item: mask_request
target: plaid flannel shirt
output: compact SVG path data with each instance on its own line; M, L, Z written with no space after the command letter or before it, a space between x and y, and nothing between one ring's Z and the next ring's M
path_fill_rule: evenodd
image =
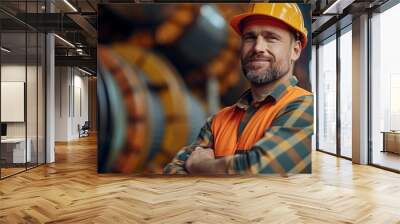
M263 137L248 151L237 151L235 155L228 156L224 157L226 165L227 173L234 174L281 173L279 174L292 173L311 173L311 137L313 133L313 95L300 97L290 103L282 110L278 114L272 122L270 127L266 129ZM164 169L164 174L187 174L185 167L185 162L196 147L213 148L214 137L211 128L213 117L211 115L207 120L194 143L181 149L177 154L171 163L167 164ZM239 125L239 134L258 108L271 100L278 101L286 92L290 86L295 86L298 81L293 75L288 81L280 84L270 93L265 95L264 100L251 105L252 99L250 89L243 94L235 105L240 109L245 110L245 114Z

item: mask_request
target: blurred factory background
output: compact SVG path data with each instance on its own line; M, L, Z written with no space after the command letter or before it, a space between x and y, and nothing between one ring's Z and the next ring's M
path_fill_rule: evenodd
M98 50L99 68L98 75L99 129L99 172L150 172L161 173L164 166L171 161L178 150L194 141L207 117L224 107L234 104L245 90L249 88L248 83L241 73L239 52L240 38L229 25L229 20L232 16L245 12L251 4L192 4L99 4L98 9L98 37L99 41ZM301 86L311 91L309 68L311 57L311 45L303 51L302 57L297 63L295 70ZM309 5L300 4L309 31L311 27L311 17Z

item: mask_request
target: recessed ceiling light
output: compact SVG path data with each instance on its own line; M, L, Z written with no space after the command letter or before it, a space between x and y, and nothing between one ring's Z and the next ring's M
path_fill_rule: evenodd
M67 0L63 0L65 4L67 4L74 12L78 12L78 10Z
M7 53L10 53L12 51L4 47L1 47L1 49L0 47L1 51L3 51Z
M90 76L92 76L92 73L89 72L85 70L78 67L78 71L79 70L84 73Z
M68 45L73 48L75 48L75 45L74 45L70 42L60 36L56 34L53 35Z

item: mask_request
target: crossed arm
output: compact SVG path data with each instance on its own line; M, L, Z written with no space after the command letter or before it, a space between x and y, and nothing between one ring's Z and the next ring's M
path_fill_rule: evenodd
M197 139L194 143L181 149L171 163L164 168L164 174L224 174L222 173L232 174L281 173L279 174L292 173L311 173L311 136L313 133L313 96L305 96L298 98L286 106L276 117L269 128L265 132L264 136L248 151L242 154L238 154L216 159L213 153L213 143L214 139L211 128L212 117L208 118L206 124L203 126Z

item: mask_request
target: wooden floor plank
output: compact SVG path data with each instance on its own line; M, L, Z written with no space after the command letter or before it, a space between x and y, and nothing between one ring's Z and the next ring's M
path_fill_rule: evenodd
M190 177L186 178L170 177L160 178L110 174L97 174L96 163L96 138L92 136L66 144L56 144L56 163L42 166L0 181L0 223L400 223L400 175L373 167L352 164L350 161L341 159L319 152L313 152L313 171L311 175L301 174L286 178L278 176L250 177Z

